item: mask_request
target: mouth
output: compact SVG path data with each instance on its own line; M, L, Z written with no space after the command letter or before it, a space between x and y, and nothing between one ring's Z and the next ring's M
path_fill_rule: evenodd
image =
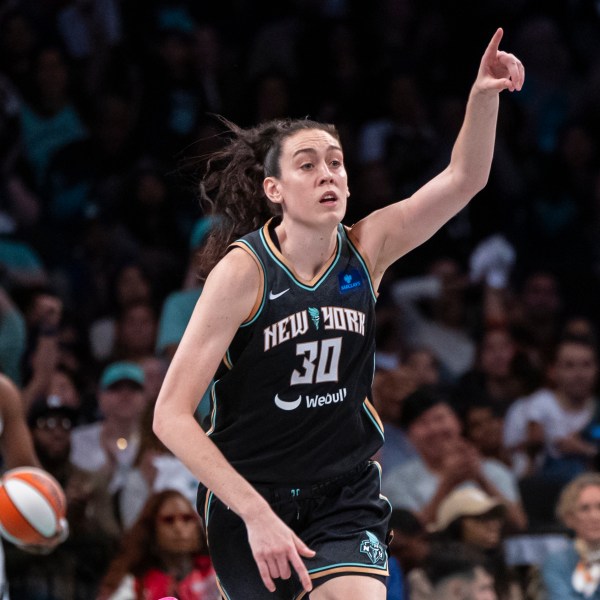
M336 194L332 192L325 192L321 197L319 201L322 204L333 204L337 202L338 198Z

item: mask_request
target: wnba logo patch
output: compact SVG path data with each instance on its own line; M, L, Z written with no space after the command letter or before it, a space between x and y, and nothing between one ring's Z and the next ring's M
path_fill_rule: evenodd
M341 293L346 293L354 290L362 286L362 277L357 269L351 269L351 270L342 272L338 274L339 284L339 289Z
M360 546L360 552L365 554L369 557L373 564L376 564L384 560L384 549L375 535L368 531L365 531L367 539L361 541Z

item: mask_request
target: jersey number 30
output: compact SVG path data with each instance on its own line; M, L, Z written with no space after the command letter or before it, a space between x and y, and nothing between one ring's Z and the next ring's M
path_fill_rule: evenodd
M334 338L311 342L302 343L298 343L296 347L296 355L303 356L302 371L294 370L291 377L290 385L307 384L338 381L338 368L341 351L342 337Z

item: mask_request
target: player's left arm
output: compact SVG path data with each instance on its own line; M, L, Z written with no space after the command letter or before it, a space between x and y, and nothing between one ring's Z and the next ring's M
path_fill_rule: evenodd
M524 66L514 55L498 50L503 33L502 29L498 29L492 38L481 60L477 76L469 94L464 121L453 148L449 164L444 170L408 198L372 213L356 224L352 230L374 268L374 276L377 284L386 269L402 256L428 239L467 204L487 183L493 158L499 103L499 94L502 90L519 91L524 83Z

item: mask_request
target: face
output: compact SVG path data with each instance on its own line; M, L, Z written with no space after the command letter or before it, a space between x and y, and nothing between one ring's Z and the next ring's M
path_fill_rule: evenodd
M143 388L136 383L126 380L117 382L101 392L99 396L100 407L105 419L109 420L125 422L135 421L139 419L146 405L146 396Z
M558 352L553 368L553 375L557 388L570 398L584 400L592 394L595 386L597 374L597 364L595 354L591 348L585 345L570 342L562 344Z
M411 353L406 360L406 365L412 369L417 385L435 385L439 383L440 377L440 371L435 357L429 350L419 350Z
M67 459L70 451L70 434L72 427L72 423L70 419L58 413L51 413L46 416L38 418L32 430L32 435L35 446L39 454L51 460Z
M481 407L473 406L468 411L465 418L465 436L485 455L492 455L499 451L502 447L503 419L495 415L493 411L490 407L483 406Z
M467 600L497 600L497 596L494 587L494 580L492 576L479 566L475 570L475 577L470 586L470 588L467 594Z
M586 487L581 491L572 511L567 519L567 525L574 530L576 535L592 545L597 546L600 544L600 487L592 485Z
M348 192L347 174L344 167L343 154L339 142L332 136L323 130L300 130L283 141L280 163L280 178L266 177L264 184L265 192L270 199L281 206L284 218L307 225L337 225L345 215Z
M514 357L516 348L508 332L501 330L492 330L487 333L483 341L480 353L480 361L482 370L486 373L494 377L505 377L510 374L511 364Z
M200 522L197 514L189 502L184 497L174 496L165 501L157 513L156 522L156 541L161 551L176 554L197 552L199 548L199 534Z
M463 541L471 545L481 548L485 550L497 548L501 542L503 519L497 515L484 515L476 517L464 517L462 521L462 533Z
M422 456L437 459L444 453L449 444L459 439L461 430L460 423L455 413L447 404L439 403L426 411L409 426L408 434L411 441Z

